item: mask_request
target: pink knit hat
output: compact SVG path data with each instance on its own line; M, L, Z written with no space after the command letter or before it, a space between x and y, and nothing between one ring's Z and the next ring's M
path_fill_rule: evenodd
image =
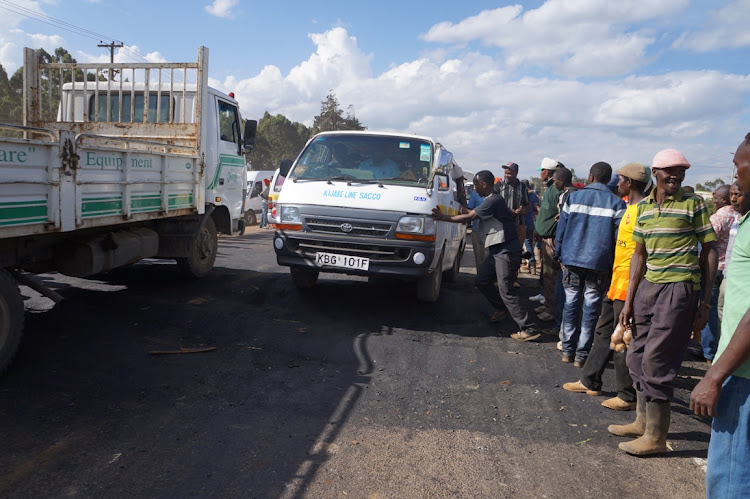
M676 166L681 166L687 168L691 167L684 155L675 149L664 149L655 155L652 162L652 169L666 168Z

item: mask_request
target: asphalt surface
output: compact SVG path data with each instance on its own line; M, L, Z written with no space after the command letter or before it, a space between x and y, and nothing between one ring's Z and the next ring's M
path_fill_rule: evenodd
M215 271L200 281L185 280L171 262L149 261L90 280L43 276L67 301L52 309L48 300L27 289L26 335L16 361L0 382L0 497L336 497L373 498L499 497L696 498L705 496L703 464L709 439L709 421L692 415L687 408L688 393L707 368L699 362L685 362L680 372L669 439L670 452L661 457L635 458L620 452L606 425L630 422L635 414L614 412L599 405L604 398L564 392L561 384L578 379L579 369L561 362L555 339L545 335L539 343L519 343L508 336L517 329L509 318L499 325L489 324L490 308L473 287L473 255L467 250L458 282L443 285L441 299L431 306L417 303L410 283L323 274L312 293L298 294L285 268L277 267L271 245L272 231L253 228L241 238L222 238ZM522 273L522 296L536 294L533 277ZM183 348L214 349L197 353L153 354ZM613 372L605 373L605 390L612 390Z

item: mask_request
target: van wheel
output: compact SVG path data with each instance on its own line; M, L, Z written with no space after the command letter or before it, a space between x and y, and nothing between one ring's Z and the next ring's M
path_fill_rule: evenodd
M177 264L181 271L191 277L200 278L208 274L213 267L217 255L218 245L218 240L216 227L213 219L209 217L193 241L192 248L190 256L177 258Z
M460 267L464 249L463 244L459 249L454 260L452 267L448 271L444 272L443 281L451 283L456 281L460 272Z
M11 363L19 347L23 333L24 315L24 306L20 291L15 281L10 274L4 269L0 269L0 374L2 374Z
M290 267L291 278L295 286L298 290L308 290L314 287L317 281L319 275L318 271L302 268Z
M435 270L429 275L417 281L417 298L420 302L427 303L435 303L439 297L441 286L443 273L442 270L443 253L441 252L439 262Z
M245 222L247 226L252 226L256 224L257 222L257 216L253 210L248 210L250 211L245 212L244 216Z

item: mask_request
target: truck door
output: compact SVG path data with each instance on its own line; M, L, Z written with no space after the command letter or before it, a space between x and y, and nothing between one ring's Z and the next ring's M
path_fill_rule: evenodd
M228 206L232 220L240 217L243 201L242 192L245 187L245 160L242 151L242 141L240 116L236 105L218 98L217 102L218 108L218 164L211 186L222 199L222 203Z

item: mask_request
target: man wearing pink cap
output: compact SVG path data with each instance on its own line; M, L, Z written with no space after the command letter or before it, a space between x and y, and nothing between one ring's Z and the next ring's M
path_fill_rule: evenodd
M636 421L627 425L610 425L608 430L615 435L639 438L619 444L620 449L635 456L666 452L666 440L671 417L670 400L674 392L673 382L681 363L692 331L700 331L707 323L713 283L719 259L714 244L716 236L711 224L707 206L702 197L686 193L681 184L690 165L681 153L673 149L665 149L656 154L651 165L657 184L653 192L637 205L637 219L632 238L636 244L630 267L630 281L620 320L624 326L632 324L632 338L627 355L627 363L637 392ZM700 298L701 280L705 283ZM699 256L699 242L703 248Z

